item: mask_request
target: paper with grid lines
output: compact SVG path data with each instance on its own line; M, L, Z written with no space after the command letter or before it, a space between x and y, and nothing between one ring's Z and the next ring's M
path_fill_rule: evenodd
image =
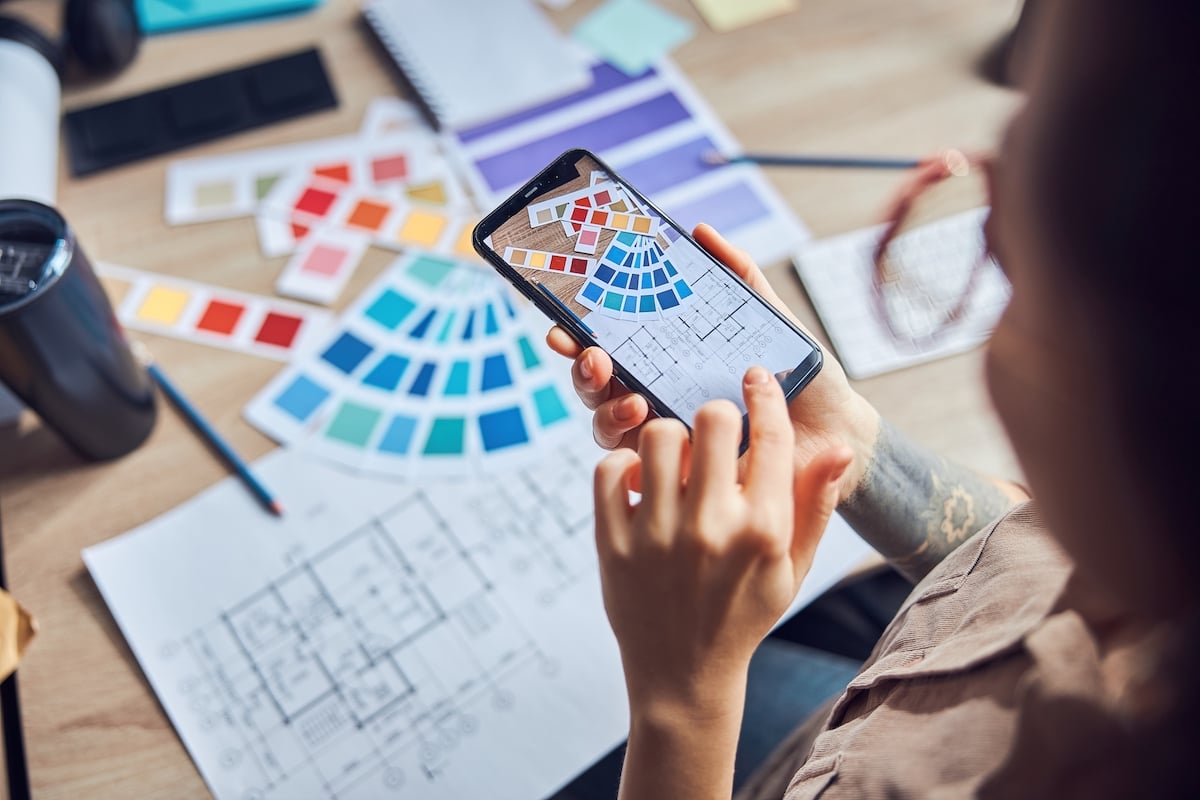
M876 226L805 244L793 254L793 262L843 366L850 378L863 379L969 350L986 340L1008 301L1009 286L1001 271L989 262L977 284L964 317L929 346L917 347L894 339L879 316L872 293L873 252L884 226ZM940 264L946 271L969 270L981 247L982 225L988 209L978 208L949 217L908 232L902 247L926 248L935 241Z

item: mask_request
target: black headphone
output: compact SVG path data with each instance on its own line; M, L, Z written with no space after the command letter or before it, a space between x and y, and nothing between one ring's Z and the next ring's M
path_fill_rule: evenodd
M61 78L77 75L100 77L112 74L126 67L137 54L142 38L142 34L132 0L67 0L64 7L62 33L57 42L32 25L15 16L0 15L0 38L20 42L39 52L55 69Z

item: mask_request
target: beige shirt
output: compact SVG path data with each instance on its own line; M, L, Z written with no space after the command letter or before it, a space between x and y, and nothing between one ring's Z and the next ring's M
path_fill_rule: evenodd
M1103 693L1097 644L1079 615L1058 605L1071 570L1068 560L1042 526L1032 505L1025 503L964 543L914 588L861 671L837 701L816 740L799 733L775 754L738 797L802 800L809 798L929 798L987 796L1026 796L1031 783L1042 783L1048 776L1028 773L1020 762L1030 737L1018 734L1031 715L1040 718L1060 700L1081 700L1099 708Z

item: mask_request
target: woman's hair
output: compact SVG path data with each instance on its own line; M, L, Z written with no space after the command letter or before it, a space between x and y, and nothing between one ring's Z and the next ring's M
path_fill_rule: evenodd
M1197 463L1200 453L1200 283L1200 3L1153 0L1138 3L1115 0L1075 0L1051 47L1069 48L1069 58L1055 58L1056 90L1049 94L1056 126L1038 132L1039 214L1053 248L1054 268L1071 273L1071 282L1105 316L1096 333L1116 371L1110 387L1120 427L1114 432L1152 506L1160 509L1179 556L1186 563L1200 564L1200 536L1196 536Z
M1144 529L1127 531L1132 559L1150 535L1169 539L1151 543L1188 567L1200 568L1200 527L1196 521L1200 450L1200 180L1200 4L1192 0L1077 0L1065 4L1067 15L1056 24L1053 89L1035 102L1052 102L1053 129L1038 130L1039 214L1052 248L1053 268L1066 271L1082 298L1099 312L1096 336L1115 370L1110 374L1109 399L1117 420L1115 435L1142 505L1159 513ZM1135 768L1145 796L1200 796L1200 773L1192 762L1200 721L1200 683L1194 676L1200 645L1200 579L1181 604L1155 679L1172 692L1165 715L1134 731L1128 763L1114 769Z

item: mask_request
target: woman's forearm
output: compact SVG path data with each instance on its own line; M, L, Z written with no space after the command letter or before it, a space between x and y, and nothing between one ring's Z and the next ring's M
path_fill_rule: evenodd
M634 703L631 707L630 733L620 785L619 800L729 800L732 794L735 754L744 705L745 685L744 680L739 684L715 690L705 708L687 707L653 707L647 703Z
M838 511L862 538L878 550L894 566L914 582L918 581L961 543L1012 506L1028 498L1023 489L1012 483L988 478L939 456L915 444L885 421L880 419L878 433L866 471L854 491L839 506Z

